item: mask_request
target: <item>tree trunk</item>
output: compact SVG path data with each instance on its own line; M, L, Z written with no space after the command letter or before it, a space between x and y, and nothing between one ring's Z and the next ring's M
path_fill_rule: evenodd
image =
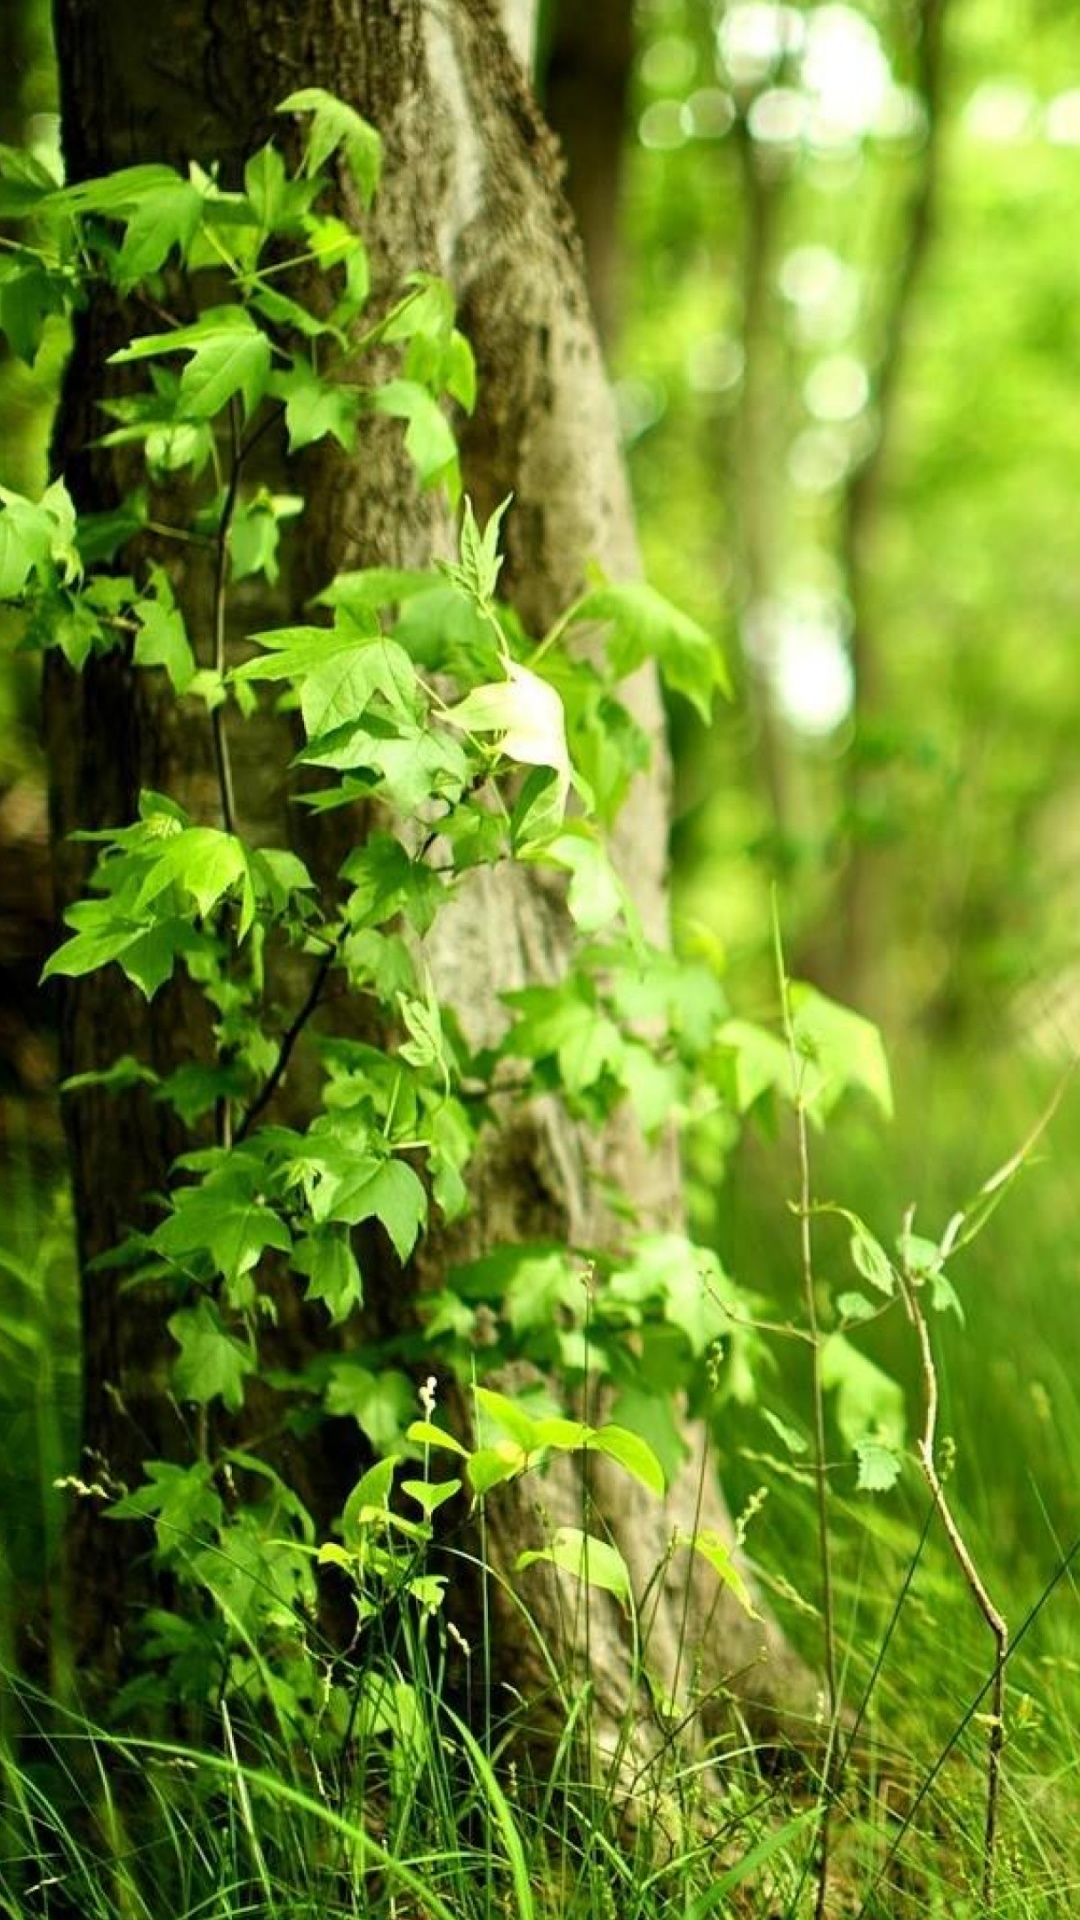
M542 95L547 119L560 140L566 161L566 191L584 248L587 283L601 340L608 349L617 338L620 307L620 205L627 132L628 100L634 45L632 0L600 0L586 9L576 0L557 0L542 81Z
M436 10L417 0L241 0L224 12L207 0L166 0L152 17L136 0L57 0L66 153L73 179L148 159L218 158L226 185L272 130L272 105L298 86L321 85L347 98L381 129L387 165L373 219L364 223L375 266L394 285L413 267L440 270L453 285L480 365L480 401L463 446L466 484L481 517L512 490L504 589L536 631L579 590L587 559L622 579L638 572L638 556L613 415L584 288L579 246L558 187L557 153L530 94L520 56L528 42L530 6L459 0ZM88 1467L134 1481L142 1457L184 1447L178 1416L163 1390L170 1349L161 1305L145 1291L121 1296L114 1274L84 1267L138 1221L178 1145L158 1106L90 1090L67 1102L83 1265ZM206 722L170 714L151 682L111 656L77 678L52 658L45 686L60 899L82 889L86 854L63 839L73 827L127 821L141 784L167 790L202 817L215 818ZM453 1239L431 1237L417 1263L419 1279L497 1242L556 1235L589 1246L612 1232L597 1199L598 1175L618 1177L640 1199L646 1220L676 1221L680 1206L674 1148L648 1151L627 1124L597 1146L540 1100L493 1139L476 1172L477 1206ZM303 563L258 610L258 625L295 619L313 588L344 567L425 564L450 538L443 513L418 493L391 422L365 435L360 461L322 450L303 459ZM500 990L560 971L568 943L558 894L511 870L480 875L437 920L429 958L440 999L462 1010L474 1038L497 1029ZM671 1693L712 1692L733 1673L742 1692L776 1705L806 1706L806 1690L776 1633L715 1602L715 1579L676 1574L658 1611L648 1662ZM130 1051L164 1069L199 1029L182 990L148 1010L108 972L71 990L64 1015L64 1072L81 1072ZM122 457L85 450L97 420L92 397L118 381L103 361L132 318L99 307L81 322L66 382L56 448L81 507L107 505L126 489ZM657 743L652 772L638 782L620 828L620 854L651 936L664 938L668 776L658 693L651 673L640 674L629 697ZM694 1526L695 1480L691 1469L663 1506L625 1481L596 1490L640 1587L665 1557L673 1531ZM491 1500L491 1549L502 1572L537 1534L539 1502L550 1520L581 1521L581 1482L571 1471L505 1490ZM101 1526L87 1502L71 1548L87 1645L98 1649L122 1579L120 1528ZM285 774L265 771L266 743L244 763L236 736L238 802L243 830L287 844ZM608 1720L626 1703L629 1664L623 1619L599 1595L589 1621L591 1663ZM502 1671L522 1693L541 1693L548 1675L521 1650L517 1621L503 1620ZM528 1598L567 1673L575 1666L553 1583ZM207 630L207 582L168 557L195 643ZM339 1476L338 1505L353 1463L295 1461L300 1476ZM697 1523L730 1529L710 1474ZM257 624L247 604L238 610L231 644ZM300 1316L287 1335L298 1351L314 1332ZM392 1317L399 1284L372 1311Z

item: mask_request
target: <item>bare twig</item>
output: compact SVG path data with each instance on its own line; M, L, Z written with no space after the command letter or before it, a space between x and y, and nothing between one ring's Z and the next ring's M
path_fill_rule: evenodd
M816 1303L812 1221L815 1213L812 1190L807 1107L803 1089L803 1068L796 1037L778 917L774 898L774 944L785 1037L792 1069L799 1176L799 1197L795 1209L799 1222L800 1259L804 1307L811 1354L811 1390L814 1437L813 1470L817 1509L828 1732L822 1778L822 1816L819 1835L815 1920L825 1920L830 1858L830 1832L835 1766L835 1744L840 1706L836 1656L836 1629L833 1587L824 1389L820 1333Z
M995 1866L1005 1725L1005 1678L1009 1647L1009 1625L990 1595L947 1497L936 1462L936 1441L939 1401L938 1377L927 1321L918 1297L917 1282L904 1264L898 1279L907 1314L917 1334L922 1369L925 1411L923 1431L916 1446L919 1462L960 1571L994 1639L997 1656L992 1681L987 1766L987 1800L984 1833L982 1898L988 1914L993 1909Z
M237 1144L245 1138L272 1099L284 1077L297 1042L320 1002L329 974L340 955L348 929L343 925L332 943L322 956L305 999L282 1037L276 1061L262 1088L238 1124L234 1136Z
M235 513L243 464L243 455L240 443L238 404L235 397L230 402L229 415L231 450L230 468L217 536L212 622L213 628L213 670L223 678L226 668L226 626L227 592L231 526ZM231 763L224 723L224 702L213 707L211 721L223 824L226 832L234 834L236 815Z

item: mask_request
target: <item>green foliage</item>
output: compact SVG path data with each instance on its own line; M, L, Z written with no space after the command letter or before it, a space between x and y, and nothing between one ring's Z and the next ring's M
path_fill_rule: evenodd
M649 747L619 702L620 683L648 660L704 713L726 681L715 645L701 628L643 585L590 589L544 636L528 635L498 596L505 500L482 528L464 502L456 557L438 571L348 573L325 585L311 622L251 634L254 651L230 665L222 636L234 587L260 577L273 586L302 532L302 495L272 491L251 479L253 447L270 433L288 454L331 437L347 453L373 413L403 422L403 442L421 485L461 490L452 409L472 407L472 353L457 328L448 288L417 274L365 332L368 254L360 232L330 210L335 179L366 207L379 181L379 137L350 108L311 88L281 103L307 135L293 173L273 143L246 165L241 192L196 166L142 166L63 189L41 168L0 157L20 297L8 337L16 351L32 351L49 312L76 309L108 280L122 298L140 292L170 324L134 335L111 363L142 378L106 403L105 447L134 448L147 481L110 514L79 518L61 480L36 499L0 494L0 599L23 610L28 642L61 651L74 672L110 652L160 676L175 699L205 713L219 757L221 825L193 817L172 796L146 791L136 820L83 836L96 846L88 896L67 910L69 932L45 974L75 979L115 966L153 1002L179 974L203 996L213 1050L164 1074L131 1057L69 1083L123 1091L142 1082L190 1128L160 1220L121 1250L132 1285L164 1284L174 1350L172 1391L201 1412L200 1448L190 1467L149 1460L144 1486L111 1509L114 1519L154 1521L157 1557L202 1609L146 1623L149 1670L136 1692L164 1683L196 1699L222 1660L282 1713L303 1716L303 1626L290 1609L311 1603L310 1522L273 1469L217 1440L221 1415L242 1416L255 1389L292 1396L300 1422L324 1415L350 1421L375 1456L322 1563L353 1571L361 1613L379 1603L365 1580L402 1588L437 1605L437 1582L413 1563L456 1485L413 1476L400 1496L420 1506L419 1522L389 1504L397 1462L434 1447L463 1457L463 1483L476 1501L559 1452L600 1453L658 1496L681 1459L672 1396L682 1387L705 1393L708 1345L726 1324L720 1294L730 1283L700 1254L674 1238L603 1257L607 1285L589 1326L587 1252L498 1250L430 1308L421 1346L469 1377L469 1326L487 1288L508 1340L570 1381L610 1369L632 1422L589 1426L476 1386L477 1444L471 1448L416 1420L404 1358L376 1347L321 1361L293 1382L263 1357L291 1284L343 1325L361 1309L372 1261L407 1263L433 1215L456 1219L469 1206L469 1163L506 1071L527 1072L595 1127L629 1100L648 1132L689 1116L693 1081L728 1009L714 976L647 948L604 834ZM476 865L514 861L562 875L570 922L579 935L566 978L509 996L511 1019L504 1041L472 1054L452 1010L439 1003L424 957L424 942ZM317 813L365 801L369 825L342 863L335 888L319 889L292 850L254 844L237 828L223 727L250 719L269 695L299 715L299 799ZM211 657L199 652L172 579L139 536L156 533L207 543L217 556ZM315 1054L322 1101L301 1128L265 1117L296 1046ZM377 1041L307 1029L331 974L371 1007ZM614 1580L613 1548L558 1537L554 1561L629 1600L628 1575ZM311 987L300 1013L280 996L280 957L290 951ZM658 1374L650 1344L666 1328L678 1360Z

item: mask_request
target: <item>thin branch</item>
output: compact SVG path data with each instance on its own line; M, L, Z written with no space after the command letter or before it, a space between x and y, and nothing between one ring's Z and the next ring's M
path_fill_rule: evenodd
M987 1797L983 1857L983 1900L988 1912L992 1911L1005 1723L1005 1677L1009 1648L1009 1630L1007 1621L996 1606L984 1582L948 1500L938 1469L935 1455L939 1400L938 1376L927 1322L910 1272L901 1271L899 1281L904 1303L918 1340L923 1377L925 1412L923 1432L916 1446L920 1465L961 1573L995 1641L996 1659L993 1677L987 1767Z
M319 963L307 995L297 1013L282 1037L276 1061L261 1090L237 1125L234 1138L237 1145L243 1140L269 1104L284 1078L297 1042L320 1002L329 974L340 956L347 930L343 925L334 941L327 949Z
M213 632L213 670L223 679L227 664L226 635L227 593L231 527L235 512L243 464L243 455L240 443L238 404L234 395L229 408L231 451L230 467L217 538L212 620ZM224 721L224 702L212 709L211 722L223 823L226 833L235 833L236 814L231 763Z
M822 1779L822 1803L815 1910L815 1920L824 1920L828 1891L830 1855L830 1831L834 1797L835 1743L840 1703L836 1656L836 1625L833 1587L825 1419L825 1397L820 1333L817 1313L812 1221L816 1210L813 1200L806 1100L803 1091L801 1064L791 1006L790 985L787 975L774 894L773 914L776 967L781 997L783 1027L792 1069L799 1173L799 1199L795 1209L799 1222L799 1239L803 1297L811 1354L811 1389L814 1436L813 1473L817 1508L828 1731Z

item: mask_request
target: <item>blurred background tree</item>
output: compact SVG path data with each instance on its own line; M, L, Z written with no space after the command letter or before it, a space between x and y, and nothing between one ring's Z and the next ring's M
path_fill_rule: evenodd
M888 1233L913 1197L932 1230L1023 1137L1080 1032L1077 914L1080 859L1080 573L1076 528L1080 445L1080 16L1047 0L874 0L800 5L743 0L546 0L540 90L564 145L598 310L611 355L651 578L724 637L739 693L710 730L677 711L678 821L674 849L680 935L724 954L733 1002L751 1016L774 1008L769 901L775 886L793 969L881 1021L896 1069L899 1118L889 1134L857 1114L820 1144L817 1183ZM1055 1123L1052 1169L1035 1174L962 1270L971 1328L946 1379L947 1417L960 1442L962 1494L1000 1553L1039 1562L1080 1520L1073 1466L1080 1444L1080 1393L1070 1363L1080 1240L1068 1167L1080 1130L1075 1098ZM43 803L28 664L6 649L0 667L0 1068L9 1144L31 1097L47 1117L47 1025L29 989L46 939ZM789 1284L793 1227L780 1201L792 1183L786 1154L751 1140L723 1180L724 1137L702 1132L693 1163L698 1231L717 1240L737 1277L766 1294ZM0 19L1 138L56 147L46 8L36 0L8 0ZM65 345L57 327L33 366L0 364L0 483L26 487L44 475L49 409Z

